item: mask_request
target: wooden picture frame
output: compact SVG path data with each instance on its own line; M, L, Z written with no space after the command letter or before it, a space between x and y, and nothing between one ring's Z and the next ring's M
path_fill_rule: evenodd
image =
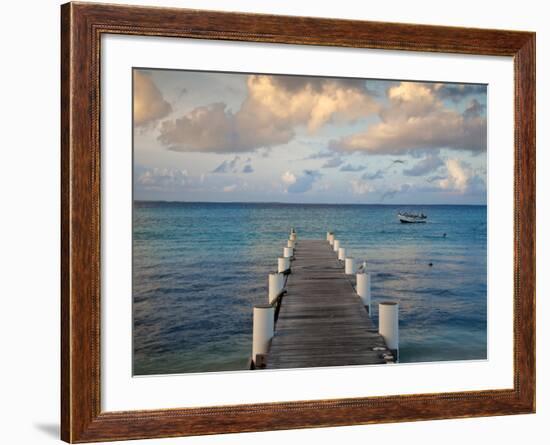
M61 6L61 149L62 242L61 247L61 333L61 437L68 442L85 442L330 426L527 413L535 412L535 34L528 32L461 28L313 18L82 3L69 3ZM257 42L505 56L513 56L515 75L514 307L514 389L323 400L125 412L102 412L100 402L100 304L100 161L100 39L103 34L116 34Z

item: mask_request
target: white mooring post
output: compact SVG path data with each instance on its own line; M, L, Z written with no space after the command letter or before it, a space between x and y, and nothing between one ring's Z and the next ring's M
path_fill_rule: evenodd
M278 260L278 272L281 273L282 273L290 269L290 258L286 257L279 257Z
M284 274L280 273L270 273L268 280L268 301L271 305L283 289L284 285Z
M291 235L290 233L289 240L295 242L297 240L297 236L296 233L292 233Z
M388 348L394 353L397 361L399 360L399 304L395 302L381 302L379 305L379 333L384 339Z
M345 274L348 275L352 275L356 274L357 270L356 263L355 259L351 257L347 257L346 259L345 257Z
M294 248L295 246L295 241L290 239L289 239L287 243L287 247L291 247Z
M293 255L293 250L295 250L291 247L284 247L283 252L283 257L291 258Z
M326 240L329 241L330 241L330 235L332 235L332 231L331 233L330 231L326 233Z
M330 245L332 246L335 240L335 236L332 232L329 236L329 240L328 240Z
M253 330L252 353L252 361L256 364L256 358L258 354L267 354L269 349L269 345L274 333L274 307L270 305L255 305L253 311Z
M336 239L333 242L333 248L334 252L336 252L337 254L339 247L340 249L340 241Z
M338 250L338 260L344 261L346 256L346 249L342 247L341 246Z
M364 272L362 273L356 273L356 290L363 304L367 309L370 316L372 314L371 309L371 281L369 273Z

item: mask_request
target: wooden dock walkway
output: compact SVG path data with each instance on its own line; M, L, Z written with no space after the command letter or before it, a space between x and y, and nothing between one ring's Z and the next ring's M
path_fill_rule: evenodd
M326 241L301 239L297 243L292 264L292 272L288 277L286 285L286 293L282 299L270 347L266 359L266 369L336 366L341 365L381 364L389 362L382 356L389 353L384 340L374 325L353 286L356 277L345 275L342 263L338 261L336 255Z

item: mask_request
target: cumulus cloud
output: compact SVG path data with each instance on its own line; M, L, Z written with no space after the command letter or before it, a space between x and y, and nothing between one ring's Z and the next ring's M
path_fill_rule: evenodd
M378 110L377 102L368 94L364 81L356 79L337 79L294 76L279 76L251 75L248 80L249 99L244 104L250 106L252 110L262 112L268 110L270 115L279 120L288 122L294 125L306 125L309 131L313 133L326 123L333 121L353 121Z
M340 168L340 171L347 172L359 172L365 170L367 167L363 165L359 165L355 166L349 163L344 165Z
M362 81L350 80L285 76L251 75L247 81L247 96L238 111L234 112L221 103L199 107L176 119L163 122L158 140L170 149L176 151L197 151L223 153L228 152L246 152L287 143L294 138L297 127L306 127L310 133L315 133L324 125L330 122L346 122L355 121L377 111L379 107L377 103L368 93Z
M198 107L177 119L163 121L160 130L159 141L173 151L192 152L199 151L223 153L229 151L246 151L250 148L241 146L235 127L235 118L231 111L226 109L225 103L215 103L205 106Z
M447 148L453 150L465 150L473 152L481 152L486 150L486 118L481 114L468 109L463 113L445 106L438 94L437 84L430 84L410 82L401 82L400 84L389 88L387 93L389 104L378 113L382 121L371 125L364 131L336 140L331 141L330 146L333 150L348 152L355 151L379 154L406 154L414 151Z
M458 159L448 159L445 164L446 170L445 175L439 175L429 178L428 181L436 186L436 191L443 191L454 194L469 195L486 194L486 182L484 173L472 168L469 164Z
M135 69L133 75L133 108L134 124L138 127L143 127L154 124L171 113L172 109L171 105L164 99L162 94L150 76Z
M296 182L297 178L295 174L289 171L286 171L281 177L282 182L288 185L294 184Z
M147 190L166 191L173 191L185 186L188 182L188 175L187 171L174 168L147 168L142 170L137 177L136 184Z
M470 184L473 174L471 168L466 164L456 159L450 159L446 161L447 174L447 178L439 180L438 185L442 189L464 193Z
M375 187L374 187L370 184L367 182L355 179L350 181L350 183L352 187L352 191L354 194L363 195L371 193L375 191Z
M322 175L318 171L314 170L304 170L301 175L297 175L289 171L285 172L282 176L281 179L286 186L286 191L289 193L304 193L312 189L313 185Z
M403 169L403 174L409 176L421 176L429 173L436 170L444 164L443 160L436 154L430 152L424 159L418 162L412 167L408 169Z

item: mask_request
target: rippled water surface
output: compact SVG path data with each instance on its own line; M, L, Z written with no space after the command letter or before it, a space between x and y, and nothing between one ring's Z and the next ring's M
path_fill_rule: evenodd
M327 229L333 230L350 255L368 259L372 280L373 318L377 325L377 302L390 299L400 301L400 362L484 359L486 355L486 206L419 206L243 204L136 202L134 212L133 309L134 375L237 370L245 369L251 348L251 317L253 304L266 302L268 272L274 270L291 226L295 227L300 238L324 239ZM427 213L428 224L401 224L395 216L402 209Z

